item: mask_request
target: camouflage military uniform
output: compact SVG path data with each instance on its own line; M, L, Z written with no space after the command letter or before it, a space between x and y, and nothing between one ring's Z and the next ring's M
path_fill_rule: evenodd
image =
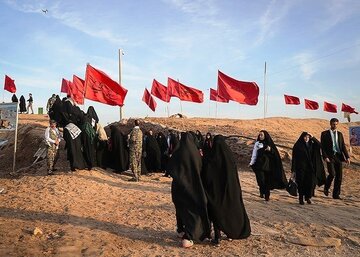
M129 146L130 156L129 155L130 161L130 168L132 171L134 175L134 179L138 182L140 177L141 171L141 166L142 148L143 134L139 127L134 127L130 134L129 142Z
M47 141L47 165L48 173L52 173L50 172L54 170L54 165L56 164L58 157L58 146L54 143ZM49 137L50 139L56 141L54 140L59 139L60 135L58 133L57 135L58 131L56 128L55 132L53 129L49 128Z

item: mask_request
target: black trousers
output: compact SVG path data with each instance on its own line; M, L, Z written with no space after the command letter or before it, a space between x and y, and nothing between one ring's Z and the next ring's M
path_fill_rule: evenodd
M339 197L341 189L342 178L343 174L342 168L341 155L337 154L336 154L332 160L331 158L331 162L327 163L327 170L329 174L328 175L326 179L325 186L325 190L329 190L331 186L332 181L334 180L334 185L332 197L335 198Z
M270 195L270 176L269 172L261 170L257 170L253 169L255 173L257 182L259 187L259 190L261 194L268 198Z

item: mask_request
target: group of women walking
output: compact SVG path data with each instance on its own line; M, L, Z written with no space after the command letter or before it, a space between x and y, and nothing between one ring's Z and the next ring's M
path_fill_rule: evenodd
M215 237L211 241L216 245L220 244L220 230L230 239L240 239L248 237L251 231L249 220L243 203L240 183L236 165L232 152L225 141L225 137L218 135L214 137L208 132L204 139L199 131L181 133L179 145L170 158L166 169L173 179L172 184L172 198L176 212L177 232L181 235L183 247L191 247L195 241L200 241L210 237L212 223ZM300 204L304 205L304 198L307 203L311 205L311 198L314 194L315 185L322 186L325 182L325 172L321 156L321 145L319 141L307 132L303 132L294 145L291 168L292 178L296 181ZM254 145L249 165L254 171L259 189L259 195L266 201L270 201L270 192L274 189L285 189L288 185L279 151L269 133L265 130L261 130Z
M177 231L182 239L182 247L191 247L195 241L202 241L207 238L211 238L211 224L213 225L215 238L211 241L218 246L220 242L220 231L226 234L229 239L240 239L247 238L251 232L250 223L243 202L241 188L237 170L236 164L231 151L225 142L225 138L220 135L215 136L211 143L211 148L206 150L206 154L202 156L202 147L197 135L191 132L182 132L179 145L172 155L167 166L167 171L173 179L171 193L176 212Z
M296 182L299 198L299 204L304 205L304 200L309 204L311 204L311 199L314 194L315 187L320 186L325 184L325 172L321 154L321 144L317 139L307 132L303 132L293 146L291 167L292 175L292 179ZM288 184L283 167L279 152L271 137L267 131L261 130L254 145L253 151L249 165L255 173L257 183L259 187L260 197L265 198L266 202L270 200L270 190L275 189L284 189Z

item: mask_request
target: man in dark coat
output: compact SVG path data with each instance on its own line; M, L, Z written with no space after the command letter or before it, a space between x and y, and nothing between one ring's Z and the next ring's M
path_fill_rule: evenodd
M193 136L189 133L182 133L179 146L175 151L169 161L167 169L173 179L171 193L172 191L172 199L175 206L178 233L183 233L182 242L183 247L191 247L193 244L193 240L201 241L210 236L210 225L207 210L207 201L206 196L201 179L202 160L198 150L194 142Z
M214 226L215 238L213 242L218 245L220 240L220 231L222 231L226 234L228 238L235 239L243 239L249 237L251 233L250 223L244 206L239 178L236 164L232 153L223 136L217 134L214 138L212 147L208 157L204 161L202 176L203 183L208 199L208 209L209 217Z
M324 171L324 167L322 162L320 150L320 142L314 137L312 137L308 132L303 132L297 141L294 145L292 153L292 172L295 173L295 180L297 184L298 188L299 198L299 202L302 206L304 203L304 197L308 204L311 204L311 198L313 194L314 187L318 184L323 184L325 175Z
M339 119L333 118L330 121L330 129L322 132L321 134L321 138L322 154L323 158L327 164L327 170L329 174L326 179L324 190L324 194L328 197L330 186L335 177L333 192L332 195L334 199L341 199L340 197L342 177L342 162L347 162L345 163L350 164L350 158L347 150L345 145L343 136L341 132L337 130L338 120Z

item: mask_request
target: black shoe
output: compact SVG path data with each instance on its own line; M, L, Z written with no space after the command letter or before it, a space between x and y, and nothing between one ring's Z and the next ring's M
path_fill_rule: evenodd
M300 199L299 202L300 205L304 205L304 200Z
M342 199L340 196L333 196L333 199L343 200Z
M311 204L312 203L310 199L306 199L307 204Z
M211 242L214 246L219 247L220 245L220 240L218 239L215 239L211 240Z
M324 195L327 196L329 195L329 190L328 189L324 189Z
M260 198L264 198L264 194L260 193Z
M270 200L270 196L266 195L265 196L265 201L269 201Z

